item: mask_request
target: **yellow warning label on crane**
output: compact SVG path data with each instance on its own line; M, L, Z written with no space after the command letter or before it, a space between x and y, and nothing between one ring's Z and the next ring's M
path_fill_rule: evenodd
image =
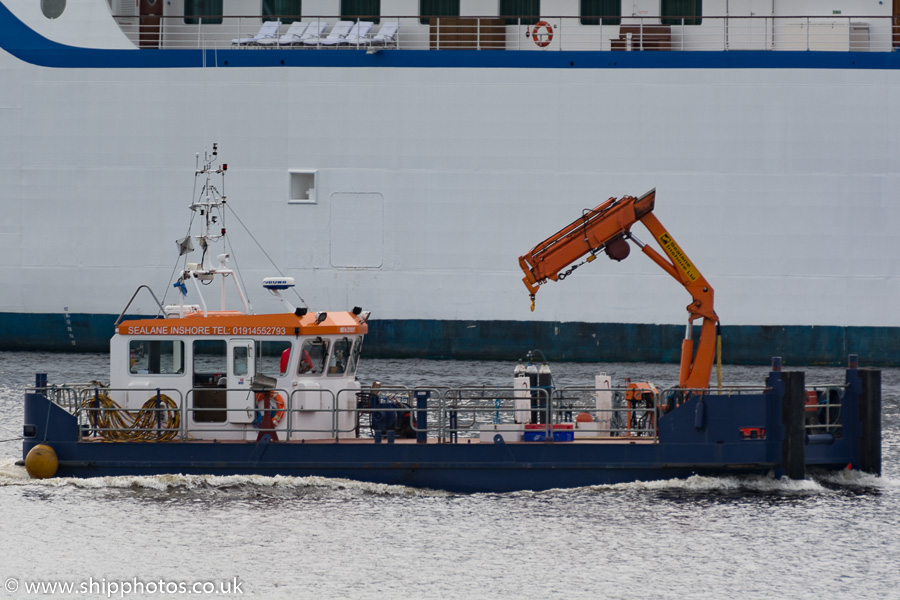
M675 265L685 274L690 281L696 281L700 276L700 274L690 261L686 255L668 233L663 233L658 238L658 240Z

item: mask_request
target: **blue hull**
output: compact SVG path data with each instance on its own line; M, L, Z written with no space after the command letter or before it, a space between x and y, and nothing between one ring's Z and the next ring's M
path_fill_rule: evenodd
M373 441L315 442L226 442L197 441L160 443L79 441L76 418L38 393L26 393L23 455L40 442L53 446L59 460L58 475L82 477L125 475L188 474L317 476L470 493L563 488L687 477L693 475L765 475L803 477L807 465L836 470L851 467L880 473L880 371L847 370L847 384L842 403L843 422L840 436L830 438L808 434L805 428L803 373L771 373L766 394L696 396L660 418L658 441L585 442L519 442L469 443L463 438L460 443L377 443ZM746 430L765 431L763 437L746 437Z
M625 453L577 444L458 445L454 447L386 444L376 448L354 444L300 445L272 444L263 452L254 444L220 444L216 447L185 447L181 444L146 444L128 444L130 448L99 448L104 444L92 444L92 448L73 448L71 454L79 459L61 462L57 476L93 477L98 476L180 474L291 476L316 476L466 493L553 489L688 477L692 475L767 474L777 467L776 461L758 461L751 464L715 461L713 455L705 462L672 463L656 448L633 449ZM57 453L70 454L56 446Z

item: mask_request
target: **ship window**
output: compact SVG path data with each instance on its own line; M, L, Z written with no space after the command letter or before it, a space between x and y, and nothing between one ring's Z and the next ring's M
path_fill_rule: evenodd
M353 348L348 365L347 372L351 375L355 373L358 363L359 358L362 348L362 337L356 339Z
M376 17L380 16L380 0L341 0L341 19L348 20L355 20L359 18L362 20L372 21L377 24L380 20Z
M65 9L66 5L66 0L41 0L41 10L45 17L49 19L55 19L61 16Z
M299 375L312 376L319 376L325 369L326 361L328 353L328 341L321 338L314 339L305 341L302 347L298 369Z
M184 345L182 341L164 340L131 340L129 344L129 354L130 374L182 374L184 370Z
M500 17L506 17L506 25L513 25L522 24L525 25L532 25L538 22L540 13L540 0L500 0Z
M227 418L226 376L227 372L227 345L225 340L198 340L193 343L193 388L191 392L193 422L209 422L216 423L225 422Z
M346 372L349 361L351 357L351 352L352 342L347 338L335 341L332 352L328 368L328 376L342 375Z
M288 24L301 20L302 8L302 0L262 0L262 9L263 21L280 20L284 24Z
M700 25L702 21L702 0L661 0L660 11L662 25ZM696 17L694 18L685 18L687 17Z
M621 22L621 0L581 0L580 5L581 25L600 25L602 20L602 25L619 25Z
M429 24L429 17L458 17L460 14L460 0L420 0L420 22L423 24Z
M223 12L223 0L184 0L184 23L189 25L204 24L221 24Z
M287 372L290 359L290 353L291 343L287 341L262 341L257 344L258 352L256 363L256 372L272 377L277 377L284 376Z
M233 350L233 374L236 376L246 376L248 373L248 366L249 346L235 346Z
M303 203L312 204L316 203L316 170L289 170L289 203Z

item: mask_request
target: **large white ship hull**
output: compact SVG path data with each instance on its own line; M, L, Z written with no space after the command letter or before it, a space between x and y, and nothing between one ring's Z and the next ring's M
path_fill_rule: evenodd
M79 54L4 41L0 53L0 344L7 348L96 347L136 286L149 280L162 295L174 268L172 253L159 248L156 239L181 236L175 208L186 202L184 170L200 147L217 142L233 167L227 194L237 215L312 307L344 309L357 305L373 312L369 351L447 356L509 356L540 343L567 358L671 359L686 318L687 295L652 263L638 254L623 262L598 261L542 291L532 314L516 259L533 244L605 198L657 189L657 210L716 289L718 315L738 347L725 349L724 360L765 360L775 352L809 361L837 361L848 351L872 350L872 362L900 361L895 299L900 297L900 275L893 249L900 218L897 200L900 75L895 53L790 52L572 53L430 52L334 52L322 59L307 51L256 51L272 64L241 66L250 51L129 51L124 36L120 50ZM233 252L249 281L276 273L265 255L250 244ZM626 349L604 336L636 333L639 339ZM273 301L261 292L251 299L259 311ZM7 12L0 23L8 32L18 22ZM312 181L312 191L298 190L296 184Z

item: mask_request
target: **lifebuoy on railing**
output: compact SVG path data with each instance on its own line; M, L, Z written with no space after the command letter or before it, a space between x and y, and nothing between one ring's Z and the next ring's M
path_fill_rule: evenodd
M541 20L534 25L531 31L531 36L535 44L540 47L547 47L553 39L553 28L548 22ZM542 28L546 29L546 32L541 32Z
M263 403L263 411L257 410L255 418L252 425L257 428L261 427L264 420L265 401L268 394L269 398L269 410L271 417L272 427L276 427L283 419L285 415L285 410L286 404L282 395L278 393L268 392L256 393L256 402L258 410L260 403Z

